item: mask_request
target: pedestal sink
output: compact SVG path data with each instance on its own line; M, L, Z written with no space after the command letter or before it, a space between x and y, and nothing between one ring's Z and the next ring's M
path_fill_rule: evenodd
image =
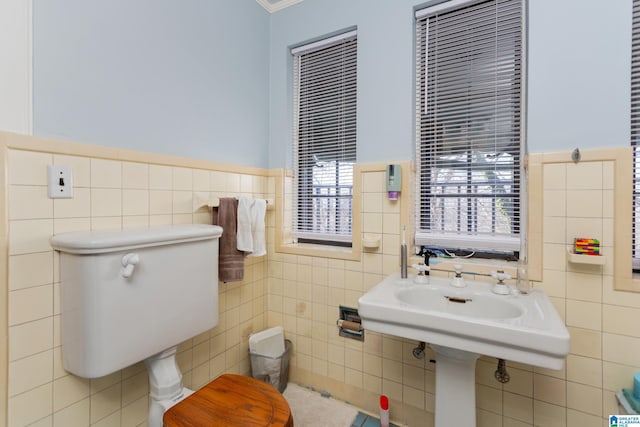
M561 369L569 350L569 334L562 320L544 292L537 289L528 294L497 295L491 292L492 284L474 281L466 281L466 288L452 288L449 278L430 277L428 284L416 284L411 275L406 279L401 279L399 274L393 274L382 281L359 299L359 311L364 329L429 343L436 353L436 394L435 427L449 426L452 419L460 426L475 426L475 364L478 357L484 355L556 370Z

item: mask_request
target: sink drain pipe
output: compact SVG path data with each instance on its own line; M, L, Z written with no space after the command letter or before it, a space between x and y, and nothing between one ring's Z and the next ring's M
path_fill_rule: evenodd
M506 363L504 359L498 359L498 363L497 368L494 374L495 379L499 382L503 384L510 382L510 376L506 368ZM423 359L425 355L425 350L426 346L425 342L419 342L418 346L413 349L412 353L415 359Z
M417 359L423 359L425 355L425 349L426 345L425 342L419 342L418 346L414 348L412 352L414 357Z
M506 364L504 359L498 359L498 363L497 368L494 374L495 377L497 381L504 384L504 383L508 383L510 380L510 376L507 371L506 368Z

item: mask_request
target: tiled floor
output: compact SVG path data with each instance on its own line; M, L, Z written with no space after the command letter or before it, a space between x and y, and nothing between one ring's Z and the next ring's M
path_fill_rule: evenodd
M352 423L351 427L380 427L380 423L379 419L369 415L359 412L355 419ZM391 427L399 427L391 422L389 425Z

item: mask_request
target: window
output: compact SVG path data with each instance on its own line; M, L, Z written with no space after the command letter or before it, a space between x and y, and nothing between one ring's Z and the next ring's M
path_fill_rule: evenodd
M353 169L356 159L356 95L357 40L355 32L350 32L292 50L294 70L294 189L293 212L293 236L297 241L338 245L350 245L352 228L352 205Z
M637 232L640 228L638 224L640 221L640 144L639 140L640 138L640 0L633 0L632 37L631 76L631 144L634 152L633 173L633 211L632 234L632 264L634 272L640 272L640 243L638 240Z
M516 252L520 250L521 217L520 212L523 141L522 122L523 25L522 0L492 0L488 1L452 1L439 4L416 12L416 71L417 204L416 244L483 251Z

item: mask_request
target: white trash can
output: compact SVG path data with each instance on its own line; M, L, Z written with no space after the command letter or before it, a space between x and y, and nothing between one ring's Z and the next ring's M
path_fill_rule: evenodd
M278 326L253 334L249 338L249 346L252 377L270 384L276 388L282 393L286 388L288 381L289 355L291 347L291 341L284 338L283 328Z

